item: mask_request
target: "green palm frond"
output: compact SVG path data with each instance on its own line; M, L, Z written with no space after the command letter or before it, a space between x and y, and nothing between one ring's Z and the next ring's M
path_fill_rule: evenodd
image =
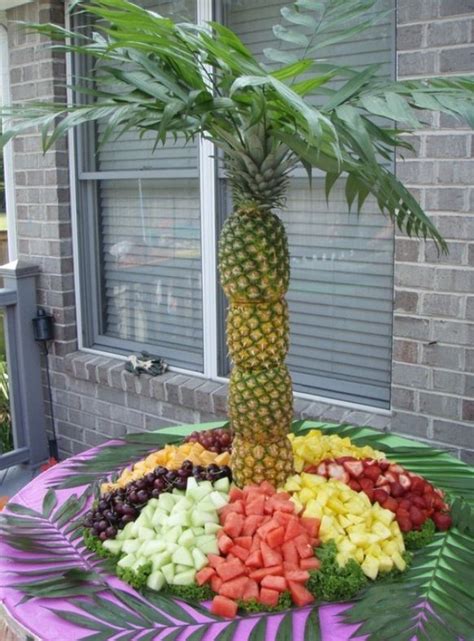
M445 242L412 195L388 168L395 150L412 148L404 135L422 126L421 114L427 110L444 112L474 125L474 79L467 77L449 77L395 82L378 77L376 65L360 70L319 61L320 49L351 38L383 19L387 12L374 0L299 0L281 9L281 23L274 27L275 39L283 45L264 51L273 64L271 68L259 62L234 32L219 24L197 25L184 22L178 23L123 0L92 0L82 8L97 21L92 34L70 32L56 25L29 25L33 29L53 40L59 51L82 55L94 64L88 79L73 79L77 104L23 105L3 112L15 122L1 137L3 143L33 126L40 128L45 150L51 147L68 130L88 122L101 120L107 123L102 139L121 136L130 129L155 133L157 146L179 135L190 141L200 134L222 149L231 162L226 166L231 177L236 169L231 154L247 148L246 136L251 128L261 124L270 139L283 149L282 162L303 164L310 178L313 167L326 173L326 196L340 177L345 180L345 195L349 206L360 210L369 195L374 197L381 211L387 213L406 234L432 239L445 251ZM283 170L281 188L285 186Z

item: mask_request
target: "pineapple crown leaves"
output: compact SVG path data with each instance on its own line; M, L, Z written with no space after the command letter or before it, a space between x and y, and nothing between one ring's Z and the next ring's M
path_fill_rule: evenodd
M302 162L310 179L313 167L326 174L326 197L341 176L346 178L345 194L348 204L360 210L369 194L406 234L433 239L439 248L446 250L445 242L416 201L388 167L395 150L413 150L405 134L424 126L420 114L427 110L444 112L474 125L474 81L472 77L455 77L395 82L378 77L376 65L360 70L320 61L323 48L345 41L380 22L388 14L380 0L298 0L281 9L281 23L273 28L279 46L264 51L272 67L261 64L229 28L214 22L204 25L173 21L124 0L91 0L80 11L96 20L92 34L79 28L72 32L55 25L29 25L34 30L48 37L60 51L81 55L92 65L85 80L76 76L73 83L76 104L31 104L3 110L3 114L11 117L9 128L0 139L3 143L33 126L39 127L45 151L70 129L99 119L107 123L102 140L119 137L132 128L140 133L153 132L158 146L180 135L191 141L199 134L214 142L228 158L227 168L237 201L252 200L268 207L283 205L287 174L296 162ZM251 177L254 146L248 143L255 125L262 125L265 134L260 141L271 139L271 156L278 147L283 155L280 163L269 162L275 180L256 193L251 181L241 181L241 176Z

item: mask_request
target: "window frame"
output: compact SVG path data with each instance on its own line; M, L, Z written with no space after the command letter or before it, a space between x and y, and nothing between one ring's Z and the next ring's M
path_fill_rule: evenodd
M100 181L117 178L128 179L164 178L162 170L127 170L95 172L95 167L87 166L93 156L89 153L95 134L95 125L88 126L68 132L68 149L71 174L71 197L74 273L76 294L78 341L78 350L106 357L115 357L125 360L130 353L145 350L156 353L158 345L138 343L129 340L112 338L95 331L101 325L101 290L99 262L102 251L99 240L99 214L95 192ZM201 255L203 334L203 371L170 365L170 371L228 384L229 378L220 374L227 359L223 314L224 298L222 291L218 288L217 253L217 240L224 218L224 190L219 189L218 163L215 157L215 148L210 141L198 138L198 163L201 221ZM293 390L295 397L385 415L391 415L391 403L390 392L386 407L365 404L304 391ZM223 17L219 0L196 0L197 22L201 24ZM67 75L69 87L75 72L82 73L85 69L79 69L78 58L67 54ZM393 75L396 76L396 32L392 40ZM79 221L79 212L84 205L91 214ZM67 11L66 28L71 28L71 13ZM292 374L293 378L305 377L310 375ZM72 91L68 88L68 100L72 100ZM313 382L321 377L315 373L312 377ZM346 381L346 389L354 384L350 381ZM392 27L396 30L396 19Z

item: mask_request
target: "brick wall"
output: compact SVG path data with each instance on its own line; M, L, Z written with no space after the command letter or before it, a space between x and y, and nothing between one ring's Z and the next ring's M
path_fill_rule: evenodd
M474 455L474 209L474 162L472 158L474 143L473 133L446 115L428 115L427 125L413 140L417 149L417 158L408 158L397 163L397 174L413 191L448 242L449 256L438 256L433 244L405 238L397 235L396 242L392 404L395 411L391 429L439 443L444 447L465 449L463 457L473 463ZM474 0L400 0L398 4L398 75L400 79L430 76L470 73L474 72Z
M473 197L468 191L471 136L443 116L417 137L421 161L413 159L399 164L399 171L434 216L449 240L451 255L439 260L429 245L397 237L393 404L396 410L392 429L417 437L435 441L458 452L461 447L474 451L469 423L473 418L473 372L474 355L472 325L474 314L473 285L474 235L472 211ZM122 360L77 352L67 152L66 141L60 141L54 150L42 156L38 134L31 134L15 140L15 168L19 257L41 265L38 301L55 315L56 336L51 357L54 407L63 457L130 431L209 420L224 416L227 386L191 376L170 373L155 379L136 377L124 371ZM469 56L470 20L474 9L472 0L399 0L399 71L404 76L462 70ZM41 0L8 12L11 54L12 98L18 102L31 98L43 100L61 96L65 68L63 59L49 50L43 38L24 34L12 21L63 22L62 1ZM324 403L296 399L295 415L370 425L380 429L390 429L390 418Z

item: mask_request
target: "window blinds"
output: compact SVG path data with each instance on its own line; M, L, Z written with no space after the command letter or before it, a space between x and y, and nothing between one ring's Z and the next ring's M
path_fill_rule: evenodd
M102 145L96 145L95 154L89 160L89 172L84 179L95 181L98 219L97 235L101 254L98 283L101 316L94 340L96 346L112 347L125 353L144 349L164 357L171 365L203 372L203 335L200 210L198 148L196 143L185 144L181 138L174 145L170 137L165 148L160 144L155 148L155 137L152 132L140 138L136 132L130 131L116 141L112 138ZM190 0L170 2L144 0L141 5L177 19L195 19L195 3ZM95 135L99 141L107 123L100 122Z
M311 190L302 170L296 170L289 192L286 211L281 214L288 232L291 257L291 284L288 296L291 318L291 344L288 360L296 390L374 406L389 407L390 395L391 339L393 276L393 232L391 222L378 213L376 202L367 201L362 214L350 214L345 201L343 180L335 188L327 205L322 179L315 179ZM393 18L385 18L384 23L355 37L354 41L333 46L321 51L321 58L338 64L362 67L380 62L380 74L388 76L393 73ZM223 3L223 15L227 25L236 32L256 55L268 46L276 47L271 27L280 21L280 9L286 3L274 0L259 3L241 0ZM391 5L385 0L379 4L378 9ZM221 200L228 203L228 197Z

